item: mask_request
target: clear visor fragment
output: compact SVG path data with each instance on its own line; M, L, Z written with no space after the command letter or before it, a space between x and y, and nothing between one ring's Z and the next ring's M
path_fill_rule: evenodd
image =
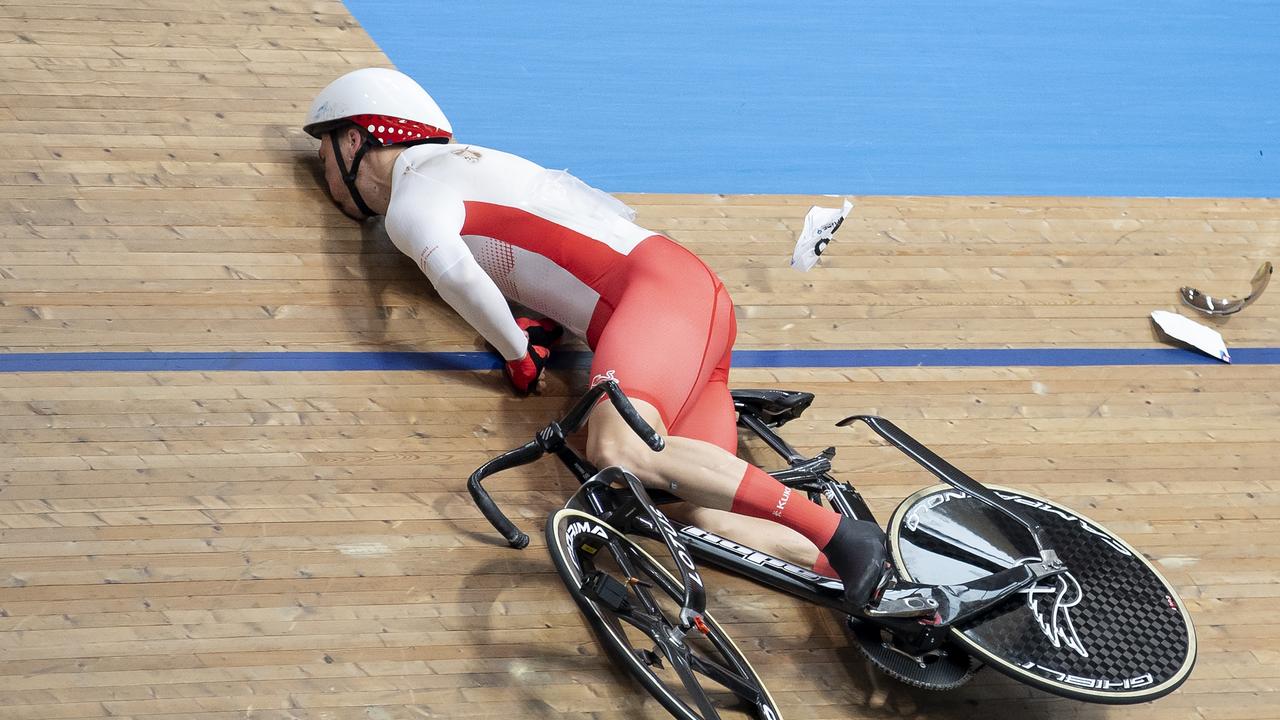
M1241 298L1214 298L1194 288L1185 286L1179 289L1179 294L1183 303L1205 314L1217 316L1231 315L1240 311L1256 300L1262 293L1268 285L1273 269L1271 262L1264 262L1259 268L1251 280L1251 290L1249 294Z

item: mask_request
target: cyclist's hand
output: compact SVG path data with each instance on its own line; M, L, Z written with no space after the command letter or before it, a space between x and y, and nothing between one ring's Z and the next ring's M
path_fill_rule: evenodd
M557 322L549 318L536 319L525 317L517 317L516 322L519 327L524 330L532 345L549 349L559 342L564 333L563 327Z
M549 348L536 345L531 340L526 353L521 359L507 361L504 366L504 373L518 395L522 396L527 395L536 388L551 353Z
M525 333L528 340L528 347L525 357L512 361L507 361L504 366L504 372L518 396L525 396L536 389L551 353L551 347L558 343L564 333L563 327L557 322L549 318L516 317L516 323Z

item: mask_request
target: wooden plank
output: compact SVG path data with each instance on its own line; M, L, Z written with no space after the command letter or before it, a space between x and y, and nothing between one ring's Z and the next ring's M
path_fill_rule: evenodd
M465 495L461 479L488 456L522 442L584 388L582 373L553 371L541 396L512 402L495 372L0 373L0 712L6 719L365 720L416 717L662 718L666 713L607 663L537 545L522 554L502 547ZM215 1L195 7L178 0L14 1L0 10L0 348L7 352L184 350L476 350L481 344L386 240L341 217L315 183L315 143L296 126L314 92L345 69L390 63L336 0ZM1280 633L1267 610L1280 598L1280 505L1276 500L1280 372L1274 366L1046 368L795 368L734 370L733 384L812 390L820 400L786 431L806 451L836 446L838 469L882 515L931 478L863 432L832 427L848 411L885 414L976 476L1059 499L1115 529L1152 558L1178 587L1202 630L1199 668L1182 691L1151 705L1108 709L1113 718L1258 718L1276 715ZM832 197L624 194L644 225L686 243L722 275L736 302L741 348L1159 347L1146 313L1175 306L1179 284L1232 296L1280 243L1280 198L854 197L857 208L817 270L795 274L786 263L807 207L839 204ZM711 569L713 608L770 683L788 718L864 716L1094 718L1097 708L1039 694L989 671L956 693L920 695L866 670L833 616ZM564 473L547 464L510 473L493 489L515 519L532 531L572 488ZM1270 295L1220 327L1233 346L1277 344L1276 299ZM759 443L747 443L749 456L773 464Z

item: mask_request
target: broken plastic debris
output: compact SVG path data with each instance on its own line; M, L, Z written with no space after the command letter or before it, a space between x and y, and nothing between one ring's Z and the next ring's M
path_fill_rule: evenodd
M1210 328L1181 315L1166 311L1152 311L1151 317L1164 333L1176 340L1186 343L1217 359L1230 363L1230 356L1220 333Z
M838 229L853 207L851 202L845 198L842 209L826 208L815 206L811 208L805 218L804 226L796 244L791 262L792 267L802 271L808 271L815 265Z
M1264 262L1255 274L1251 281L1251 293L1242 298L1236 299L1225 298L1221 299L1214 298L1196 289L1184 286L1178 290L1183 303L1203 313L1217 316L1234 314L1246 307L1259 297L1268 285L1273 270L1271 262Z

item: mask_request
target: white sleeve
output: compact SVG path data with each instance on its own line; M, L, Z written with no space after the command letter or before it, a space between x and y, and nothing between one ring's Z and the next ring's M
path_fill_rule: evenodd
M467 256L445 271L434 284L441 297L489 342L496 348L505 360L517 360L527 353L528 340L523 330L516 324L507 301L493 281L468 252Z
M527 350L527 338L515 321L505 297L476 261L460 235L465 215L465 207L460 197L441 182L410 174L400 180L408 186L396 187L385 221L385 229L396 247L415 261L445 301L508 360L514 360L524 356Z

